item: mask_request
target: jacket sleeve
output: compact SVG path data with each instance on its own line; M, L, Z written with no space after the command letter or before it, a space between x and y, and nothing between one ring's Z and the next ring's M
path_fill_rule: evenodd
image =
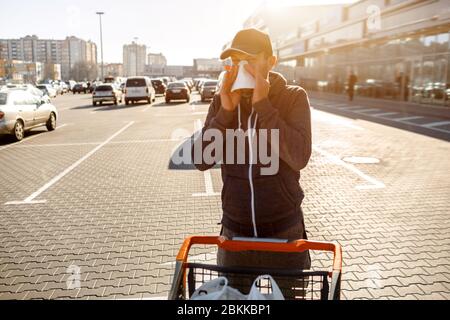
M210 105L206 119L200 135L197 137L191 139L193 140L191 152L191 158L193 163L198 170L203 171L207 170L213 167L216 163L210 164L205 163L203 156L203 152L207 146L212 142L209 141L203 141L202 137L206 130L211 129L217 129L221 131L225 141L225 132L227 128L231 128L232 123L236 110L231 112L226 110L221 107L220 99L220 95L215 95ZM201 150L201 155L196 155L194 150Z
M291 94L295 94L295 99L293 99L292 106L287 106L290 111L285 120L281 118L277 109L273 107L269 99L264 99L255 104L253 107L257 111L259 127L266 129L279 129L279 157L290 166L293 170L298 171L306 167L311 156L312 143L311 132L311 120L309 100L305 90L301 88Z

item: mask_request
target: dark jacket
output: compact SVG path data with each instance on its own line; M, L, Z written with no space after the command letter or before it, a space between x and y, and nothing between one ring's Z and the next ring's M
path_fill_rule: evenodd
M311 131L310 108L307 94L303 88L296 86L288 86L283 76L272 71L269 76L270 86L269 97L253 105L253 114L250 120L250 125L254 127L256 119L256 129L279 129L279 171L274 175L261 175L261 167L269 167L261 164L258 157L257 163L252 165L250 177L248 139L246 139L246 164L222 164L221 168L223 184L222 199L223 216L222 221L223 226L245 236L269 237L288 228L299 221L303 222L300 208L304 195L299 183L300 175L300 170L306 166L311 156ZM251 98L242 98L239 109L232 112L224 110L221 106L220 95L215 95L208 112L203 131L213 128L221 130L225 134L225 129L237 129L240 122L242 130L247 131L249 118L252 113ZM203 163L195 166L202 171L209 169L214 166ZM210 143L197 139L195 143L202 143L202 150ZM266 150L271 150L269 145ZM257 130L256 135L260 137Z

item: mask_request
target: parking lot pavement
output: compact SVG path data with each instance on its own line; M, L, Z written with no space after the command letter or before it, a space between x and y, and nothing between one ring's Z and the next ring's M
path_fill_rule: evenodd
M366 120L426 135L447 141L450 141L450 125L449 110L440 106L438 111L434 110L433 115L421 113L426 111L427 107L423 107L410 108L408 106L400 107L399 102L390 102L385 100L380 101L363 99L359 101L345 101L342 96L334 95L339 98L334 101L332 95L321 98L314 94L314 98L311 98L311 105L316 109L355 119L359 119ZM393 103L397 104L391 106L389 106ZM428 108L434 108L433 106Z
M219 168L205 173L172 164L170 160L176 149L206 115L208 104L199 102L197 95L190 104L178 103L166 105L160 96L153 105L92 106L89 95L65 95L53 100L61 114L57 124L65 126L53 132L35 129L22 143L12 143L4 137L0 137L0 165L1 169L0 201L0 299L69 298L109 299L165 297L169 289L175 256L184 238L189 235L216 235L220 229L221 205L219 192L222 186ZM410 131L369 121L339 116L314 109L312 113L314 150L309 166L302 172L301 183L305 191L304 210L309 240L338 240L343 246L344 258L342 294L344 299L450 298L450 164L447 160L450 149L449 142ZM202 247L191 251L195 260L215 262L214 248ZM313 268L330 267L330 257L325 254L313 254Z

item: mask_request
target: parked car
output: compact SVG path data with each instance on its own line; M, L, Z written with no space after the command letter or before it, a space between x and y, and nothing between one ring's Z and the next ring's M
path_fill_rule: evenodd
M153 79L151 80L156 92L156 94L160 94L164 95L166 91L166 86L162 80L158 79Z
M70 80L65 82L68 86L69 90L68 88L68 91L72 91L74 86L77 84L74 80Z
M86 94L88 90L87 87L87 85L83 83L77 83L73 88L72 90L73 94L77 94L76 93L80 94L82 93Z
M53 81L50 85L52 86L55 91L56 91L57 95L62 95L63 93L62 87L58 84L60 83L54 82Z
M144 100L150 104L156 100L156 93L154 88L149 77L131 77L127 79L125 87L125 103L127 106L130 102L132 103Z
M186 100L188 103L190 100L190 92L185 82L181 81L177 81L179 82L175 82L169 83L165 94L165 99L166 103L170 103L173 100Z
M203 85L210 79L203 79L199 81L198 87L198 91L200 95L201 95L203 87Z
M218 82L217 80L211 80L205 82L202 88L201 99L202 102L204 102L209 99L212 99L216 93Z
M170 77L163 77L161 78L162 80L166 86L171 82L173 82Z
M122 102L123 98L123 94L121 90L116 85L111 83L106 83L108 84L103 84L96 86L92 96L93 101L93 105L96 106L98 102L100 105L104 102L112 102L116 105Z
M193 84L190 79L183 79L179 81L184 82L189 90L189 93L192 93L193 89Z
M35 86L30 84L26 84L16 88L19 90L23 90L28 91L34 95L35 95L39 97L44 101L47 103L50 103L50 98L47 93L46 94L43 90L39 89Z
M0 134L12 134L18 142L25 137L25 132L31 129L45 125L50 132L56 129L56 122L58 115L56 107L37 96L27 90L13 89L0 91Z
M68 93L69 91L69 87L65 82L61 81L60 80L59 84L62 90L63 95L64 93Z
M40 91L41 89L44 93L45 94L51 98L55 98L57 95L57 93L55 89L51 85L47 84L39 84L36 86Z
M205 82L206 81L210 80L211 79L203 78L198 78L197 80L196 78L195 84L194 86L195 90L199 91L201 84Z

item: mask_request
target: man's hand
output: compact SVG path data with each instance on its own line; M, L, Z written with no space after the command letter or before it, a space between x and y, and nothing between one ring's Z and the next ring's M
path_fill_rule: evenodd
M231 92L231 89L237 77L239 66L233 65L226 73L224 77L220 92L221 102L223 108L228 111L234 111L238 105L240 101L241 96L239 91Z
M268 79L268 72L267 67L262 61L258 61L257 63L253 65L247 64L244 66L247 72L249 72L255 79L256 85L253 94L252 103L253 105L262 100L268 97L270 88L270 83Z

